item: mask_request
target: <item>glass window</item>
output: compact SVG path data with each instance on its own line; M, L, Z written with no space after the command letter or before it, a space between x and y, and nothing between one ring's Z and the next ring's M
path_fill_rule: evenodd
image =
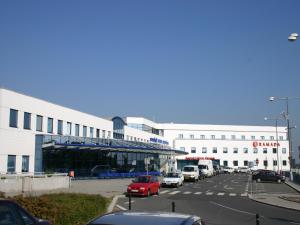
M183 134L179 134L178 137L179 139L183 139Z
M261 140L265 140L265 137L263 136L261 136Z
M245 140L245 135L242 135L241 138L243 140Z
M16 155L8 155L7 168L7 172L12 173L14 173L16 168L15 169L16 163Z
M233 166L238 166L238 161L236 160L233 161Z
M185 151L185 147L180 147L181 152L182 151Z
M246 160L244 160L244 166L248 166L248 161Z
M224 140L226 139L226 136L225 135L221 135L221 139Z
M238 153L238 148L233 148L233 153L236 154Z
M18 120L18 110L12 109L10 109L10 119L9 123L10 127L12 127L17 128Z
M191 153L196 153L196 147L191 147Z
M227 147L223 147L223 153L228 153L228 148Z
M58 120L57 129L57 134L62 135L63 133L63 121L62 120Z
M277 166L277 160L273 160L273 166Z
M286 148L282 148L282 154L286 154Z
M258 149L257 148L253 148L253 153L256 154L258 153Z
M80 132L80 125L79 124L75 124L75 136L79 136Z
M87 137L87 126L83 126L83 137Z
M205 135L200 135L201 140L202 139L205 139Z
M217 153L217 147L213 147L213 153Z
M106 136L106 131L104 129L102 132L102 138L105 138ZM134 139L136 142L136 137Z
M93 138L94 128L92 127L90 127L90 137Z
M270 140L274 140L274 136L270 136Z
M263 148L263 153L266 154L267 154L267 148Z
M283 140L283 136L279 136L279 140Z
M67 135L70 135L71 137L72 133L72 123L71 122L67 122Z
M25 155L23 155L22 158L22 172L28 172L29 170L29 156Z
M248 148L243 148L243 151L245 154L248 153Z
M211 139L215 139L215 135L211 135Z
M268 161L266 160L264 160L263 163L266 168L268 165Z
M202 147L202 153L207 153L207 147Z
M237 138L236 137L235 135L231 135L231 139L233 140Z
M255 136L251 136L251 139L254 140L255 140Z
M48 125L47 132L49 133L53 133L53 118L48 118Z
M37 115L36 120L36 131L38 131L42 132L43 122L43 117L39 115Z
M108 131L108 138L112 137L111 136L111 131Z
M23 128L26 129L31 129L31 113L25 112L24 113L24 124Z
M287 161L285 160L283 160L282 163L283 166L286 166L287 165Z
M226 160L223 161L223 166L226 167L228 166L228 161Z
M100 129L96 129L96 137L99 138L100 136ZM127 134L127 140L129 140L129 136Z
M275 148L273 148L273 154L276 154L277 153L277 149Z
M194 135L192 133L190 136L190 139L194 139Z

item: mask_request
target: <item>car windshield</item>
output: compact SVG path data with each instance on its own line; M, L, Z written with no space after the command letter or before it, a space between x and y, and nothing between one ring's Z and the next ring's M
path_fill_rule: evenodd
M208 166L206 165L198 165L198 168L201 169L208 169Z
M140 176L142 177L137 177L134 179L134 183L149 183L150 179L151 178L144 176Z
M179 178L179 174L177 173L169 173L165 176L167 177L174 178Z
M186 172L193 172L194 171L194 167L184 167L183 171Z

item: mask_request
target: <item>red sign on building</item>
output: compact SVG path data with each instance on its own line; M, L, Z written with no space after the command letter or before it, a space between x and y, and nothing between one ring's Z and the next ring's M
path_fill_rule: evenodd
M280 146L280 144L276 142L261 142L255 141L251 144L253 144L253 147L275 147Z

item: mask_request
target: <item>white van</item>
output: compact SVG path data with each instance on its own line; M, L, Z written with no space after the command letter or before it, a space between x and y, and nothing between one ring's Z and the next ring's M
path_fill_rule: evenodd
M199 179L199 171L198 166L190 165L186 165L188 166L184 166L182 170L182 174L183 174L185 182L187 180L189 180L198 181Z
M202 174L206 177L212 177L214 173L213 164L212 160L199 160L198 165L198 167Z

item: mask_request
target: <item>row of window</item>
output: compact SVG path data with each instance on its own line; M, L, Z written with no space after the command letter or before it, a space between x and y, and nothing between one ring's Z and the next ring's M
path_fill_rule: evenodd
M243 148L242 152L245 154L250 153L249 149L247 148ZM195 151L197 151L196 147L191 147L190 152L191 153L198 153ZM208 153L208 148L206 147L202 147L202 152L200 153ZM238 154L239 153L239 149L237 148L233 148L232 151L234 154ZM213 147L212 149L212 153L218 153L218 149L217 147ZM223 147L223 153L225 153L225 154L229 152L229 149L227 147ZM268 150L271 150L267 148L263 148L263 152L264 154L268 154ZM258 148L253 148L252 150L254 154L257 154L258 152ZM282 154L286 154L287 152L286 148L281 148L282 152ZM277 148L272 148L272 151L275 155L277 152ZM180 147L181 152L182 151L185 151L185 147Z
M74 134L76 136L80 136L80 129L81 125L79 124L75 124L75 132L72 131L72 127L73 127L71 122L67 122L67 130L65 133L63 130L64 124L63 120L57 120L57 134L60 135L70 135ZM17 128L18 126L18 110L12 109L10 109L10 113L9 124L10 127ZM24 113L24 120L23 127L24 129L31 130L31 120L32 116L31 113L25 112ZM43 116L37 114L36 119L36 131L43 132ZM53 127L54 119L49 117L47 119L47 133L54 133ZM102 130L102 138L110 138L111 136L111 131L107 131L107 135L105 130ZM87 133L88 127L84 125L82 125L82 135L83 137L87 137ZM94 127L89 127L89 137L94 137ZM96 131L96 137L100 139L100 132L101 130L97 128Z
M132 136L126 135L126 140L130 141L141 142L149 143L149 140L141 138L134 137Z
M16 171L16 155L8 155L7 162L7 172L10 173L15 173ZM29 172L29 156L27 155L23 155L22 158L22 172Z
M230 138L232 140L258 140L258 139L262 140L266 140L268 138L264 136L262 136L258 137L254 136L249 137L251 138L246 138L246 136L245 135L241 135L239 138L235 135L231 135ZM201 135L197 138L200 139L211 139L225 140L229 139L228 136L224 135L221 135L221 136L217 138L216 135L204 136L206 135ZM194 134L190 134L189 136L188 139L196 139L195 135ZM185 138L183 134L179 134L178 137L179 139L183 139L188 137L186 137ZM270 140L275 140L274 136L270 136L269 139ZM279 140L284 140L284 138L283 136L279 136Z
M230 163L226 160L223 161L223 166L232 166L236 167L239 166L249 166L249 164L248 160L243 161L243 165L239 164L239 161L237 160L233 160L231 165L227 164ZM269 163L269 161L268 160L264 160L263 162L263 166L267 167ZM287 166L287 160L282 160L282 161L281 165L283 166ZM278 162L277 164L277 160L273 160L273 166L277 166ZM258 164L260 163L259 161Z

